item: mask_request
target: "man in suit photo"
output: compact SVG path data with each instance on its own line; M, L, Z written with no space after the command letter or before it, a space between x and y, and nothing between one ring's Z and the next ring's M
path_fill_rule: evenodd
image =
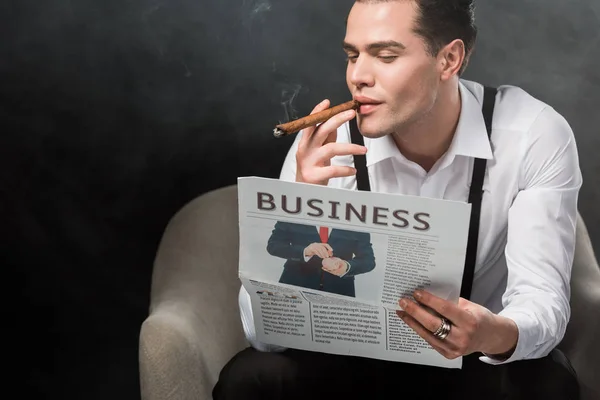
M267 244L267 251L270 255L286 259L279 282L302 287L346 296L355 297L355 276L372 271L375 267L375 259L369 233L314 226L278 221L275 225Z

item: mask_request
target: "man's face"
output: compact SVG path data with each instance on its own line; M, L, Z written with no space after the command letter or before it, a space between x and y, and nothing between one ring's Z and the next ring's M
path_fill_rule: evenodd
M406 127L416 123L426 115L435 103L440 76L436 64L436 58L428 54L425 41L413 32L414 22L418 12L416 4L412 1L395 1L373 4L355 3L348 17L344 48L348 56L348 62L346 78L349 89L354 98L362 103L374 103L361 106L357 119L360 130L364 136L374 138L393 133L401 134Z

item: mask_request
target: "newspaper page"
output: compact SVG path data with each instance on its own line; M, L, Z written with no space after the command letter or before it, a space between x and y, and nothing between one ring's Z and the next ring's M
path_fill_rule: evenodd
M458 302L465 259L471 205L467 203L411 196L358 191L255 177L238 178L239 235L239 278L250 296L258 341L265 343L297 349L451 368L462 368L462 358L448 360L436 351L397 316L399 298L411 297L415 289L421 288L449 301Z

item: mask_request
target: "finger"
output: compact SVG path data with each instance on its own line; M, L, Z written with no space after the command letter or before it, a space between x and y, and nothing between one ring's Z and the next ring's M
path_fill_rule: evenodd
M420 303L430 308L451 321L454 325L461 326L467 322L470 315L453 303L447 300L443 299L425 291L417 290L414 294L415 299Z
M428 343L435 349L439 352L446 357L450 358L451 355L455 355L453 350L448 342L440 340L434 336L425 328L409 315L401 311L397 311L397 315L412 329L422 338Z
M334 178L339 177L343 177L352 176L356 174L356 170L352 167L342 166L328 166L326 167L314 168L309 174L305 173L304 177L306 181L315 182L319 182L328 180Z
M337 129L334 129L325 139L323 143L324 145L326 144L333 143L337 142Z
M335 115L317 127L315 132L311 136L310 144L314 146L320 146L324 145L329 136L335 132L340 126L346 122L350 121L356 115L354 110L350 110Z
M399 303L403 310L420 324L432 333L434 332L441 326L442 322L441 318L433 315L413 301L409 299L402 299Z
M330 246L326 243L319 243L319 245L324 251L328 252L330 248Z
M319 252L324 259L329 258L329 255L327 250L326 247L322 246L319 246Z
M314 107L310 114L315 114L329 108L330 104L330 102L328 99L324 99L318 104Z
M327 258L328 258L332 256L332 250L331 246L326 243L323 243L322 246L323 249L326 254Z
M302 133L299 144L299 147L305 147L316 129L316 127L310 127L303 130L302 129ZM314 107L310 114L311 115L315 114L329 108L330 104L329 100L327 98Z
M350 143L331 143L326 145L325 145L315 151L315 156L319 162L326 163L324 162L329 161L334 157L338 156L357 155L363 155L367 153L367 147L356 144Z

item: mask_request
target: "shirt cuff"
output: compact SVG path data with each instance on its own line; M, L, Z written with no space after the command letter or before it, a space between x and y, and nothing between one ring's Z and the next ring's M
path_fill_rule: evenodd
M304 262L308 262L312 257L313 256L306 256L305 253L305 248L302 253L302 254L304 261Z
M345 261L347 268L345 273L341 275L340 274L340 278L344 277L349 272L351 268L351 264L347 261Z
M514 308L515 309L506 309L497 314L514 321L518 329L518 337L516 346L513 352L509 358L501 360L492 358L484 354L480 359L480 361L493 365L501 365L520 360L525 359L527 355L532 353L537 346L536 331L536 319L527 311Z
M257 340L254 322L254 318L251 305L251 299L249 294L242 285L238 295L241 320L246 339L251 346L255 349L262 352L281 352L286 350L286 348L281 346L263 343Z

